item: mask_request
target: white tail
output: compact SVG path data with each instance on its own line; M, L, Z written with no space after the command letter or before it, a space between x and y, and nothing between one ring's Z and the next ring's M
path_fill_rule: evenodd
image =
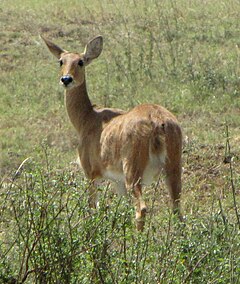
M91 180L93 185L90 190L89 203L91 207L95 207L97 202L97 194L94 185L95 180L103 178L110 179L116 182L119 195L126 195L127 190L131 190L136 202L136 213L137 229L142 230L144 226L144 221L146 213L146 206L142 196L142 186L150 182L157 177L162 169L165 170L167 182L172 200L174 212L178 214L180 218L181 168L182 138L181 129L174 115L164 108L158 105L152 104L146 104L140 105L127 112L121 110L108 108L96 109L93 107L88 96L85 77L85 68L91 61L99 56L102 50L103 44L103 40L100 35L90 41L87 45L83 53L72 53L62 49L47 39L43 38L50 51L58 58L61 68L62 76L61 74L60 82L65 89L65 97L67 110L70 120L78 132L79 138L79 157L81 166L87 178Z

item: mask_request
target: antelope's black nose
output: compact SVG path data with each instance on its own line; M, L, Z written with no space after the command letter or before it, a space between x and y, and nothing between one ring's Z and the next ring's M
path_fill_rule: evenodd
M62 83L66 86L70 84L73 80L73 78L69 75L66 75L62 76L60 80L61 80Z

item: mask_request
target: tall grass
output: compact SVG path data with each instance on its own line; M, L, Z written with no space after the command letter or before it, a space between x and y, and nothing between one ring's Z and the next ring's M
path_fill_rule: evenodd
M102 196L99 210L93 211L88 210L87 195L88 185L85 180L76 177L74 173L64 172L52 173L50 168L40 168L29 160L25 168L13 182L1 184L1 196L2 204L0 208L1 234L1 250L0 278L3 283L175 283L238 283L240 254L239 241L239 225L225 209L225 200L212 200L211 207L201 216L187 214L186 225L179 224L170 213L166 212L156 214L159 198L163 198L155 185L152 188L152 200L146 229L143 234L137 234L132 220L134 211L133 206L129 206L129 200L112 199L112 194L108 185L100 188ZM8 189L3 191L4 187Z

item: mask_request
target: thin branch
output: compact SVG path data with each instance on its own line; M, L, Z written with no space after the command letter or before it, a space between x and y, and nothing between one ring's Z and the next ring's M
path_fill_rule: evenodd
M32 157L29 157L25 159L24 160L20 165L15 173L13 177L13 181L14 180L18 177L19 177L22 171L24 164Z
M237 220L237 222L240 230L240 218L237 205L236 196L236 191L234 181L233 169L233 165L232 160L233 162L231 151L230 153L231 148L230 143L229 128L227 124L226 125L226 145L225 160L227 156L228 157L231 157L226 161L229 163L230 177L230 182L232 191L233 199L234 208Z
M183 281L183 283L187 283L189 279L195 270L199 267L201 263L209 254L209 252L206 253L202 256L191 270Z

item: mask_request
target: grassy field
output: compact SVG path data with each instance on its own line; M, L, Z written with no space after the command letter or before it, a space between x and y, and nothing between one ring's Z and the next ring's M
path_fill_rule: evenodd
M173 0L73 1L2 0L0 4L0 65L1 69L0 108L0 283L140 283L144 284L187 283L240 283L240 64L240 2L236 0L222 1ZM162 178L157 183L145 189L145 196L149 209L146 230L141 234L137 234L134 225L134 209L130 200L120 200L112 193L110 184L104 182L98 189L103 192L99 210L93 213L88 210L87 201L88 183L75 164L77 141L77 136L67 117L64 105L63 89L59 85L59 64L48 51L38 35L43 35L67 50L82 52L87 41L100 33L104 38L104 52L87 70L88 90L93 103L98 105L128 109L140 103L149 102L163 105L174 113L182 124L185 140L183 154L183 182L182 207L186 221L184 225L177 222L171 213L168 194Z

